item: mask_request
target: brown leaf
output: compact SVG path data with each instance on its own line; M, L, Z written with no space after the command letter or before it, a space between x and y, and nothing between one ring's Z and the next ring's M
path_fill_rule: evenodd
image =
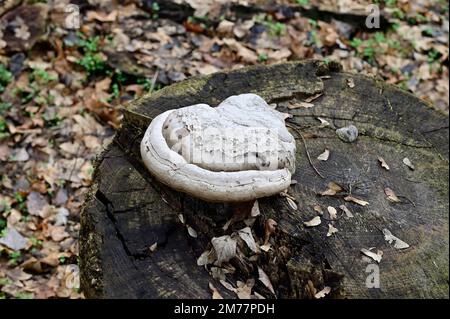
M267 245L269 242L270 237L276 230L277 222L274 220L269 218L269 219L266 220L265 225L265 236L264 245Z
M385 194L386 194L389 201L397 203L402 201L396 196L396 195L394 191L390 188L386 187L384 190Z
M378 157L378 161L380 162L381 166L387 170L390 170L390 168L383 158L379 156Z
M325 196L334 196L343 189L342 188L342 187L336 183L334 182L329 182L328 185L328 189L320 193L320 195Z
M315 217L309 221L303 223L307 227L313 227L317 226L321 224L321 220L320 216L317 216Z
M212 292L212 299L223 299L223 297L222 297L217 289L217 288L214 287L212 283L209 282L209 288Z
M349 202L353 202L359 205L364 206L368 205L369 203L369 202L356 198L350 195L346 197L345 196L344 200Z

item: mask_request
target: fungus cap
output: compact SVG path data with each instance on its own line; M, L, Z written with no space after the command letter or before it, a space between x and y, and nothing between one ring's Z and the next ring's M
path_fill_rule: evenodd
M236 202L247 201L276 194L289 187L295 168L295 139L286 128L282 114L270 108L262 98L254 94L242 94L230 97L214 108L204 104L198 104L165 112L155 117L147 129L141 143L141 154L144 164L159 181L177 190L207 201L216 202Z

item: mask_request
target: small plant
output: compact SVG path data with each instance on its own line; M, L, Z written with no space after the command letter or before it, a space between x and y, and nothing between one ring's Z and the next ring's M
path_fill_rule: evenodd
M32 293L20 292L15 295L15 298L20 299L33 299L33 295L34 296Z
M12 104L8 102L0 102L0 115L4 115L12 106Z
M0 93L2 93L5 89L5 88L12 80L12 73L8 71L4 65L0 63Z
M21 256L21 252L19 251L14 251L9 253L9 261L8 263L12 265L16 265Z
M266 53L260 53L258 56L258 61L261 63L266 62L268 59L268 57Z
M36 247L42 246L43 242L42 240L38 240L36 237L32 236L33 237L29 237L29 239L33 246Z
M432 50L428 52L428 59L427 59L430 64L436 61L440 58L441 55L440 52L439 52L434 49L432 49Z
M272 16L267 16L261 15L256 17L256 21L260 23L265 26L268 30L270 35L275 36L280 36L284 34L286 30L286 25L283 23L277 21L277 22L273 21Z
M9 136L9 132L7 131L7 127L6 122L4 118L0 116L0 140L4 139L4 138Z
M57 79L54 75L50 75L48 72L43 69L39 68L35 68L37 69L33 69L33 71L31 74L31 81L39 81L40 83L47 84L52 81L58 80Z
M297 4L306 6L307 5L309 4L309 0L296 0Z
M160 6L159 5L157 2L153 2L151 6L151 18L154 19L158 19L159 17Z
M17 204L18 204L18 209L22 212L27 212L26 202L26 198L19 192L16 192L14 196L15 199Z
M98 48L100 37L98 36L92 37L88 39L83 39L84 35L82 33L78 33L78 35L81 39L78 44L79 48L83 51L83 57L76 62L85 69L89 76L100 73L104 73L108 70L105 62L102 57L98 52Z

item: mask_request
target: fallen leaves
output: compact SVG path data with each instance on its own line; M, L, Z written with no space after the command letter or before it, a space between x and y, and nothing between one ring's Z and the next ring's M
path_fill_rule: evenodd
M321 220L320 216L317 216L315 217L310 220L306 222L304 222L304 225L307 227L313 227L317 226L321 224Z
M317 159L320 161L327 161L329 157L330 153L331 152L327 149L325 149L325 151L318 156Z
M268 245L270 237L276 230L277 222L274 220L269 218L269 219L266 220L265 225L265 231L264 246L267 245Z
M347 82L347 86L350 88L354 88L355 86L354 79L352 78L348 78L346 82Z
M320 299L323 298L331 292L331 287L325 286L327 287L324 287L321 291L317 292L314 296L316 299Z
M329 182L328 184L328 188L324 191L320 193L320 195L325 196L334 196L340 192L342 191L342 187L336 183L334 182Z
M0 244L1 244L13 250L17 251L26 248L28 243L28 240L24 237L14 228L7 228L4 232L4 236L0 238Z
M379 161L381 166L387 170L388 170L389 172L390 168L386 162L383 158L379 156L378 158L378 162Z
M271 282L268 276L263 270L261 267L258 267L258 274L259 278L258 279L269 289L271 293L275 295L275 292Z
M364 248L360 250L361 252L362 253L368 257L369 257L375 261L379 263L381 261L383 254L383 252L379 250L377 250L377 253L375 253L370 250Z
M246 227L238 231L238 234L241 239L245 242L248 247L252 252L257 253L259 250L254 238L250 227Z
M384 190L385 193L389 201L396 203L401 202L401 200L400 200L392 189L388 187L387 186Z
M328 224L328 228L327 237L329 237L333 235L334 233L338 232L338 229L333 226L334 225Z
M399 249L405 249L411 247L407 243L394 236L388 229L384 228L382 231L384 235L384 239L390 244L394 243L394 248Z
M412 164L411 160L406 157L402 160L402 161L404 165L405 165L412 170L415 170L415 166Z
M330 219L333 220L337 219L337 211L334 207L330 206L329 207L328 205L327 210L329 214Z
M349 202L353 202L357 204L362 206L366 206L369 205L369 202L365 201L366 200L359 199L353 196L349 195L344 198L344 200Z
M228 235L224 235L224 236L212 238L211 242L217 257L217 264L220 265L224 262L228 262L230 259L235 257L236 255L236 240L232 238Z

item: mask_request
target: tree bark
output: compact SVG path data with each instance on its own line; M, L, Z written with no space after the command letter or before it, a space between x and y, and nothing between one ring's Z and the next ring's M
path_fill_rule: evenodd
M271 238L271 250L260 253L256 262L245 258L231 261L237 271L228 277L231 283L256 278L254 290L268 298L272 295L258 279L257 264L268 274L279 298L313 298L315 288L331 287L330 298L448 298L449 251L448 206L448 116L437 111L414 96L395 87L362 75L341 72L338 65L312 61L246 68L183 81L134 101L124 109L124 123L114 139L97 161L93 184L81 215L80 249L82 287L86 296L92 298L211 298L208 282L213 284L224 298L236 298L235 294L227 290L202 267L197 266L196 261L212 238L231 233L221 228L232 215L232 206L225 204L211 204L174 191L156 181L143 166L139 153L139 144L145 130L152 118L164 111L198 103L206 103L215 106L230 95L253 92L260 95L269 103L276 103L279 111L293 114L288 122L294 136L300 131L306 140L298 139L297 169L293 178L299 183L292 185L289 192L297 201L298 209L294 210L282 195L258 200L261 213L253 227L256 237L263 240L265 220L271 218L278 222L277 231ZM366 207L345 200L343 196L320 196L330 182L339 183L351 196L370 202ZM355 143L345 143L339 140L334 130L349 124L357 125L360 135ZM371 272L369 263L379 266L380 288L367 288L366 281ZM408 249L398 249L384 239L383 228L410 245ZM328 205L338 209L338 219L332 223L339 231L328 237ZM303 223L317 216L314 205L320 205L324 213L321 224L316 227L305 227ZM383 251L382 260L378 263L363 256L361 248ZM288 108L289 103L295 103L320 93L310 108ZM198 238L191 237L178 217L182 213L187 223L198 232ZM401 202L394 203L388 200L384 191L387 186L395 191ZM316 157L326 149L331 150L328 161L318 161ZM344 204L355 216L349 219L338 207ZM312 162L323 178L314 171L306 156L305 143ZM408 157L416 168L411 169L401 162ZM378 157L384 158L391 170L381 167ZM329 126L321 127L319 117L329 122ZM155 242L158 248L153 252L149 249ZM348 85L349 79L353 79L354 87Z

